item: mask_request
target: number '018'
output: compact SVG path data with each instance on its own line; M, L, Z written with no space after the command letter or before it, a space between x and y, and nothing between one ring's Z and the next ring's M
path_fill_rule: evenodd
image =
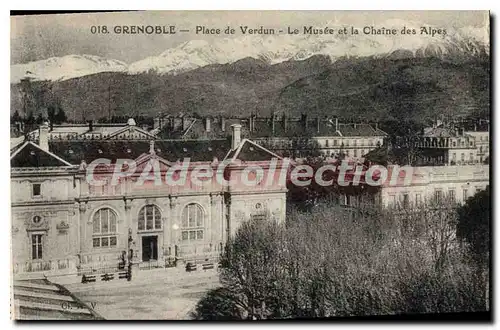
M107 26L91 26L91 28L90 29L92 34L104 34L108 33L108 31Z

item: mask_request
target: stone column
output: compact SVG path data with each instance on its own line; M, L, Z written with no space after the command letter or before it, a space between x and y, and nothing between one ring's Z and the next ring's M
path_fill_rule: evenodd
M172 250L172 254L176 259L177 267L181 267L181 263L178 263L177 261L179 249L180 237L180 231L181 225L178 207L178 197L169 195L170 205L171 226L170 235L170 239Z

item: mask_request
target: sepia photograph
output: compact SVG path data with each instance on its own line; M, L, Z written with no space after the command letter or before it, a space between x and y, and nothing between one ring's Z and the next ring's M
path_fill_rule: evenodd
M187 320L196 321L329 320L356 321L447 320L492 321L490 193L491 107L490 11L218 11L151 11L30 13L10 12L10 318L17 321L66 320Z

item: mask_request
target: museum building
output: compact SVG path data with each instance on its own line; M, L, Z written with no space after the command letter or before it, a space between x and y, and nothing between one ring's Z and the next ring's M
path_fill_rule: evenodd
M153 140L146 136L133 139L120 137L59 139L50 135L49 126L45 124L40 126L36 139L28 139L11 150L12 257L15 277L19 278L39 275L52 276L77 276L107 272L131 262L139 269L168 267L189 262L195 263L216 260L229 237L234 234L240 223L251 218L284 221L286 205L286 184L274 179L271 185L257 184L253 186L236 185L224 186L217 183L215 175L199 184L191 181L191 173L195 167L201 165L220 171L220 162L227 163L222 174L225 178L238 177L250 166L258 166L264 170L264 177L279 175L283 161L280 157L250 140L241 138L241 125L231 125L232 135L229 139L207 140ZM181 186L164 184L158 185L152 180L136 185L144 169L152 163L159 164L161 174L186 159L190 158L186 183ZM119 182L111 182L116 169L112 167L99 173L105 184L97 186L90 184L87 175L88 165L98 159L109 159L112 164L121 159L135 160L137 173L119 178ZM279 171L269 171L271 164Z

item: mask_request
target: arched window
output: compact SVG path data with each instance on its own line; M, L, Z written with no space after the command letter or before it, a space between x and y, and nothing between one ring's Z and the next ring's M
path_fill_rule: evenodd
M188 241L203 240L204 236L204 213L200 205L193 203L187 205L184 209L182 215L182 224L181 233L182 241Z
M155 205L146 205L140 210L138 218L138 231L145 230L157 230L161 229L161 212L159 208Z
M109 247L117 247L117 230L116 215L112 209L108 208L104 208L99 210L94 214L93 219L93 247L97 248L102 247L104 248Z

